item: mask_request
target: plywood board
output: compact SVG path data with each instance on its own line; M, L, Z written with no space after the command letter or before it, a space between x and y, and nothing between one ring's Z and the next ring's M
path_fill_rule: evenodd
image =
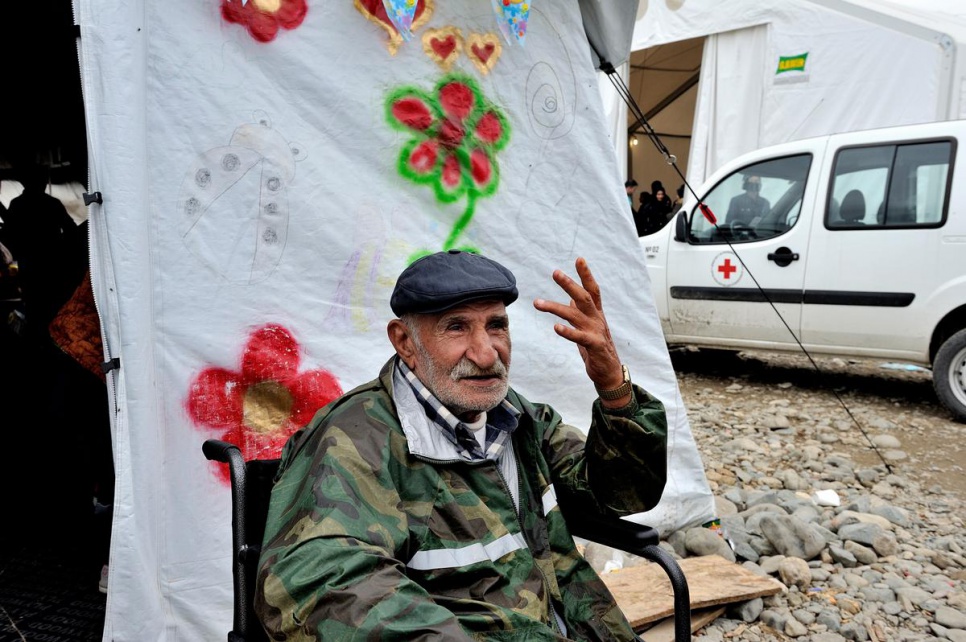
M674 642L675 636L674 620L672 616L664 619L654 626L639 634L639 636L643 642ZM690 631L693 633L699 630L725 613L726 607L710 607L691 612L691 624Z
M735 563L716 555L680 559L678 563L688 582L691 610L724 604L735 603L774 594L785 590L784 584L772 578L759 575ZM637 627L672 615L674 610L671 584L664 570L654 562L603 574L602 578L633 627Z

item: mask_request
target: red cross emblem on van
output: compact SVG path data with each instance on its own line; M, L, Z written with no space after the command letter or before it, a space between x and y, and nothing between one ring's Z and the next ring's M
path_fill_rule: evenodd
M712 275L716 283L726 287L736 285L743 275L744 270L740 262L735 254L731 252L724 252L717 255L712 262Z

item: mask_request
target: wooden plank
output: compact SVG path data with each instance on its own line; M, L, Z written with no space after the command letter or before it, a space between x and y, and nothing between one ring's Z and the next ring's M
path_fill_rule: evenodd
M682 558L678 563L688 582L691 611L707 607L744 601L777 593L785 590L785 586L774 578L761 576L735 563L716 555ZM603 574L602 578L627 618L634 628L672 615L674 610L671 584L664 570L654 562L638 566L630 567Z
M639 634L639 636L643 642L674 642L675 638L675 630L673 617L669 617L664 619L654 626ZM691 612L691 633L696 632L725 613L726 607L710 607Z

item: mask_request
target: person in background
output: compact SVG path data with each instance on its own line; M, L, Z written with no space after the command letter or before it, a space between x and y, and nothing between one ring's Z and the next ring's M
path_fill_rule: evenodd
M754 175L744 177L742 187L744 192L732 198L724 221L725 225L756 225L758 220L770 211L770 202L759 194L762 186L761 177Z
M639 237L652 234L662 229L669 219L672 205L663 188L658 186L649 200L643 202L635 217L635 221Z
M685 188L685 184L681 184L676 191L676 198L672 202L672 206L671 211L669 215L669 220L674 217L681 208L682 207Z
M646 220L647 208L650 201L650 193L644 192L640 194L638 207L633 212L633 216L636 232L638 237L644 236L648 228Z
M114 491L108 393L101 368L100 328L86 276L89 265L86 222L78 226L61 201L48 193L47 168L29 163L17 172L24 191L9 203L2 236L18 266L17 275L24 317L22 332L10 337L21 365L17 389L4 391L3 407L23 402L12 395L27 394L32 401L29 423L8 435L7 453L44 452L45 485L24 484L10 518L32 526L22 532L20 545L48 545L80 564L93 583L99 581L107 556L108 536L95 518L94 493L102 500ZM93 344L88 369L83 366L61 336L65 332ZM80 316L73 304L86 288L88 303L85 325L74 326ZM21 479L28 478L36 463L30 458L8 464L19 471ZM49 510L50 488L56 488L56 511ZM70 543L64 543L64 528L70 529Z
M29 163L19 171L19 178L24 191L10 202L8 210L4 215L3 241L17 262L17 275L28 337L35 342L49 341L47 326L80 283L86 269L86 243L76 224L61 201L46 192L48 182L46 168Z
M98 590L105 594L108 590L108 571L115 478L106 374L102 367L104 357L99 316L95 304L89 269L70 299L64 304L48 327L52 341L64 355L60 360L64 378L70 391L65 403L79 420L77 429L71 433L71 439L77 440L72 452L79 469L73 473L73 486L77 488L84 511L80 528L75 529L75 537L84 543L85 562L91 570L98 572ZM87 230L86 220L80 228Z
M629 641L637 638L604 583L578 551L565 519L592 514L626 515L650 509L660 500L667 474L667 419L662 403L631 381L607 326L599 286L584 258L576 259L577 281L558 269L551 275L569 304L535 298L533 307L555 316L554 333L575 345L598 395L587 433L567 424L551 406L529 401L508 385L511 360L509 306L519 297L515 277L506 267L482 255L453 250L430 255L413 262L399 276L389 303L396 316L386 328L395 352L376 378L330 403L287 442L272 493L255 592L255 610L270 639L446 640Z
M629 205L632 211L634 211L634 194L638 185L637 181L632 178L624 182L624 184L626 193Z

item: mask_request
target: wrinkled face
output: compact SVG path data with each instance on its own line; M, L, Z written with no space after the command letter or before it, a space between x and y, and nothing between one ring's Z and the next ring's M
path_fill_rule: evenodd
M505 398L508 388L508 373L511 356L511 344L508 318L504 304L497 300L470 303L438 314L413 315L412 328L401 322L408 336L397 342L393 341L399 353L419 378L448 409L462 419L472 421L482 412L494 408ZM390 323L390 337L394 333Z

